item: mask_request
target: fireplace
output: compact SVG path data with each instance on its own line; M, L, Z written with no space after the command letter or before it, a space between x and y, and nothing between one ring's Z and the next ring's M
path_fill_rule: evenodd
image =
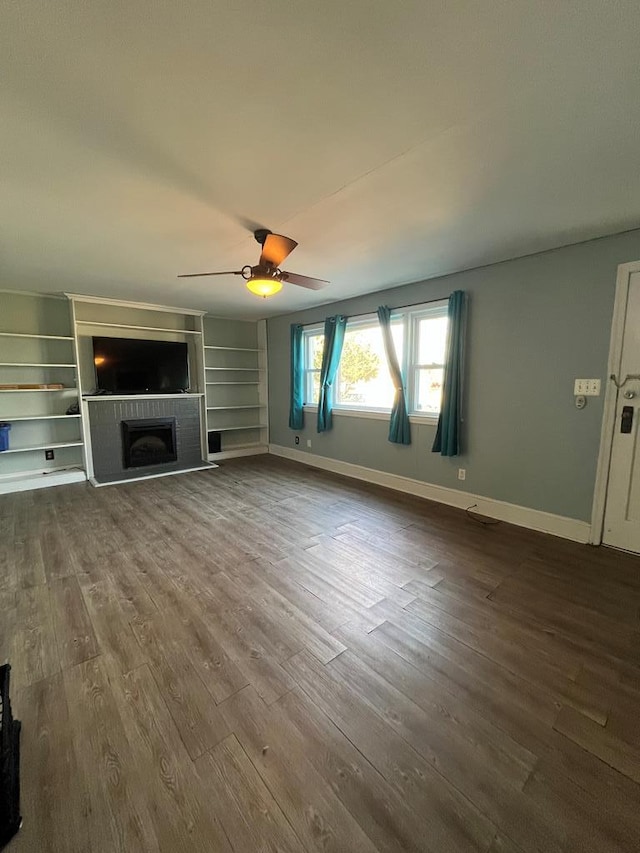
M121 422L123 454L123 463L125 468L136 468L151 465L157 465L177 461L176 424L176 418L155 419L144 419L126 420Z

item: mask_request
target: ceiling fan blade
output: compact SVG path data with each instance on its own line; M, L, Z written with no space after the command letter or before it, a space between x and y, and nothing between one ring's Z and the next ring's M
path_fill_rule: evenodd
M319 290L327 286L330 282L294 273L283 271L281 276L283 281L313 290Z
M182 274L177 276L178 278L193 277L209 276L228 275L242 275L242 271L222 271L220 272L208 272L193 274Z
M272 233L267 235L263 247L259 263L260 266L266 266L279 267L280 265L296 247L298 243L290 238Z

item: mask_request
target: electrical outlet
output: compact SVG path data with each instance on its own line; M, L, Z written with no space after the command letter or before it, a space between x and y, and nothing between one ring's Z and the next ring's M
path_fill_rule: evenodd
M45 459L48 461L54 460L54 450L52 449L47 449L49 450L45 450Z
M307 439L307 448L311 448L312 444L312 443L311 439Z
M462 481L466 479L466 469L462 468L458 468L458 479Z
M601 388L601 379L576 379L574 383L574 396L599 396Z
M295 445L299 445L300 441L300 437L296 435L295 438Z

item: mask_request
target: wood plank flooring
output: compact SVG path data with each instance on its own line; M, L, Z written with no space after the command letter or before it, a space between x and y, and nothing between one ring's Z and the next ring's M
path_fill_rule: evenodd
M640 850L640 559L605 549L590 548L508 526L482 527L460 512L268 457L227 461L219 469L99 489L82 484L0 497L0 657L11 662L15 714L22 719L22 829L8 853L201 853L412 851L423 853L615 853Z

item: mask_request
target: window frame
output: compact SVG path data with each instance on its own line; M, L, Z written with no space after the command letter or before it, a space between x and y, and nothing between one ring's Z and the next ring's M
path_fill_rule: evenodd
M436 422L440 412L428 412L416 408L418 394L420 370L429 369L444 369L444 363L422 364L418 362L419 324L422 319L446 317L448 300L444 299L391 311L391 323L403 322L403 353L397 353L405 383L407 410L411 422ZM311 324L303 327L303 367L304 409L311 411L317 411L317 402L312 401L313 382L312 378L314 374L319 374L321 370L308 367L311 354L311 338L324 335L324 324ZM332 409L334 414L379 419L385 419L391 414L391 408L366 406L361 404L347 404L334 401ZM363 314L347 319L347 331L360 327L365 328L379 326L378 314ZM340 380L340 368L339 366L336 385Z

